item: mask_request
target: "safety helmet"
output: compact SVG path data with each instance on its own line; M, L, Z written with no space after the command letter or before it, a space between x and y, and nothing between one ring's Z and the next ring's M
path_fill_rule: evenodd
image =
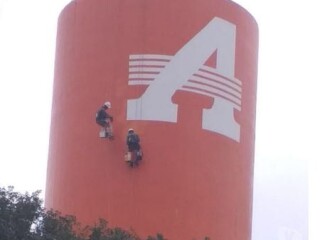
M128 131L128 133L133 132L134 132L134 129L133 128L129 128Z
M104 106L108 107L106 108L111 108L111 103L108 101L104 103Z

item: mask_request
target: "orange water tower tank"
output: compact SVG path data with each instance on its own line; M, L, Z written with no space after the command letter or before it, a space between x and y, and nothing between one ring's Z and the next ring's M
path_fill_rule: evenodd
M76 0L69 3L61 13L58 25L52 115L45 206L76 216L81 222L91 224L99 218L105 218L111 226L118 226L125 229L132 229L142 237L161 233L170 240L202 239L205 235L214 240L250 240L251 226L257 66L258 38L258 27L252 16L244 9L232 1L226 0ZM126 136L129 128L133 128L139 134L144 155L138 167L131 168L123 161L126 150ZM100 128L95 121L96 110L106 101L111 101L112 107L108 112L114 117L113 128L115 138L111 140L98 137Z

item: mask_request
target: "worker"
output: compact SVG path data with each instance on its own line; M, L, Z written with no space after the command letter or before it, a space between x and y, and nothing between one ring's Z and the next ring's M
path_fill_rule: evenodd
M138 164L138 161L142 159L141 147L140 144L140 139L137 133L135 133L134 129L130 128L128 129L127 140L128 152L130 152L134 153L132 161L133 162L136 164Z
M107 137L112 138L113 136L112 126L111 122L113 122L113 117L106 111L111 108L111 103L108 101L106 101L101 108L97 111L96 116L96 123L102 127L102 131L104 131L104 137Z

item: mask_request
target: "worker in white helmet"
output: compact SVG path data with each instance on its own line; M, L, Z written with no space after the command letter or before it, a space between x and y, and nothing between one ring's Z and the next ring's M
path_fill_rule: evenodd
M135 133L134 129L130 128L128 129L127 140L128 152L134 153L134 159L132 159L132 162L137 165L139 160L143 159L142 158L142 156L140 144L140 139L137 133Z
M100 107L96 114L96 123L102 127L105 132L106 133L104 137L109 137L109 138L113 136L111 122L113 121L113 117L106 111L111 108L111 103L108 101L107 101Z

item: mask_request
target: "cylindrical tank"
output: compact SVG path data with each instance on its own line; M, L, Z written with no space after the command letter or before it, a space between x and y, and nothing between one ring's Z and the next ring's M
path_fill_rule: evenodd
M186 239L200 239L205 236L221 240L250 240L252 197L258 39L258 30L256 22L248 12L232 1L221 0L77 0L67 5L60 15L58 26L50 142L45 203L46 207L59 210L66 214L74 214L81 222L90 224L99 218L104 218L113 226L119 226L125 229L132 228L142 237L160 232L169 240ZM123 160L126 149L126 136L128 128L134 128L140 137L144 156L138 167L129 168ZM109 112L114 118L113 126L115 138L111 140L99 138L100 127L95 123L96 110L107 100L113 104Z

